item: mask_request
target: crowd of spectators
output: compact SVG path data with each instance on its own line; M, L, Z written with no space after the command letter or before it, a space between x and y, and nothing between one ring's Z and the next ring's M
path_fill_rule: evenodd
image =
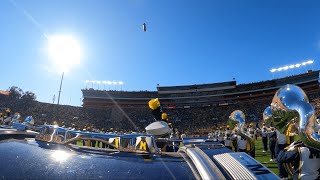
M56 122L61 125L63 121L66 126L74 126L79 129L92 128L96 128L108 130L112 129L120 131L143 131L145 127L154 121L151 111L147 105L143 107L127 107L115 106L102 109L99 109L52 104L39 102L30 96L34 95L31 92L31 95L13 96L0 95L0 108L11 108L12 114L15 112L19 112L23 119L29 116L33 116L35 123L40 125L45 123L52 124ZM226 124L229 119L229 115L235 110L240 110L244 112L247 122L260 122L262 118L262 114L266 107L270 105L271 100L262 100L254 101L238 102L234 104L216 105L205 107L168 108L163 110L168 114L169 120L178 131L193 134L205 134ZM317 118L320 114L320 101L319 94L315 94L309 97L314 108L315 106Z
M195 90L193 85L187 86L183 86L184 90L193 90L192 92L178 93L173 93L159 94L159 98L164 98L187 97L199 96L218 95L222 95L226 96L227 94L231 94L235 96L245 96L253 94L270 93L270 92L274 93L278 87L288 84L298 84L304 89L311 85L318 86L319 71L313 71L303 74L297 75L276 79L251 83L241 84L236 85L234 80L234 88L230 88L226 83L225 88L219 90L209 91L201 91L204 90L200 88ZM174 87L165 87L172 91L181 90L181 87L174 89ZM209 97L212 98L219 98L222 96ZM210 84L214 87L215 84ZM199 87L203 87L200 84ZM238 93L240 94L233 94ZM231 83L233 82L228 82ZM225 83L220 83L223 84ZM208 97L203 97L206 98Z
M166 111L173 122L173 126L178 128L180 131L185 132L189 131L190 133L197 134L205 134L212 131L214 129L224 126L229 119L230 114L235 110L239 110L243 111L246 116L246 122L259 122L262 118L262 114L265 109L271 103L267 101L257 101L259 102L245 103L241 103L218 106L202 107L182 109L170 109L166 110Z
M98 109L51 104L34 101L24 101L20 99L15 99L2 95L0 98L0 107L10 108L12 112L18 112L22 115L22 119L31 115L37 124L52 124L56 122L61 125L63 121L66 126L70 126L74 125L78 128L82 129L90 127L119 130L124 130L143 131L146 126L154 121L151 110L146 107L142 108L127 108L115 107L103 109ZM212 129L218 127L226 122L230 114L233 110L240 109L250 118L250 121L257 121L261 119L263 110L267 106L267 102L259 102L252 104L248 103L242 104L237 104L225 106L214 106L210 107L188 108L164 109L173 125L177 129L181 132L202 133L208 132Z

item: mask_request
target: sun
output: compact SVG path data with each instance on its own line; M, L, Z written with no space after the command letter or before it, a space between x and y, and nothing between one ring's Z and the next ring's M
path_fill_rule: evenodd
M83 54L80 44L76 38L75 38L71 35L51 35L47 37L48 41L48 55L49 57L52 61L59 69L63 71L67 71L73 66L79 64L82 58Z

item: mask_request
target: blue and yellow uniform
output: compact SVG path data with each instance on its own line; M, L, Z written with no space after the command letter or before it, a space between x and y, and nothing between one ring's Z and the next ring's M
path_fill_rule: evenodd
M320 151L307 147L294 147L296 148L291 148L280 151L277 159L278 163L278 167L279 166L283 167L284 163L293 163L294 168L293 177L294 180L319 180L320 178ZM280 178L286 178L284 176Z
M276 156L275 151L276 142L277 138L277 133L273 130L275 129L271 128L271 132L268 133L269 142L270 156L271 156L270 159L271 157L270 161L271 161L275 160Z
M268 145L267 129L264 125L263 127L261 133L263 145L263 152L266 152L268 149L267 145Z

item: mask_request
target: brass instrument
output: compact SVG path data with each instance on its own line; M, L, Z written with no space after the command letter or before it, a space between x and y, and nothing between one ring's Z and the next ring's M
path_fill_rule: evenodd
M266 107L266 108L263 113L263 119L262 121L268 126L272 126L273 120L272 111L271 106L270 106Z
M303 141L305 145L311 147L315 149L320 150L320 136L315 130L316 121L315 112L314 108L309 104L309 100L304 91L299 87L295 85L286 85L278 90L273 98L271 105L273 119L274 117L275 127L282 133L286 133L290 125L294 123L298 123L298 129L301 140Z
M298 132L302 141L304 145L311 147L315 149L320 150L320 137L315 130L316 121L315 112L314 108L309 104L309 100L304 91L299 87L295 85L285 85L277 91L273 98L271 105L272 113L272 117L271 117L274 121L274 125L280 132L284 134L289 134L293 132L288 132L293 128L288 128L297 125L298 127ZM287 171L292 177L294 169L292 164L286 163L284 165ZM290 150L294 148L301 145L301 143L297 143L290 146Z
M244 138L249 142L250 146L250 151L247 153L252 153L250 152L254 151L255 147L254 143L254 139L250 137L250 136L247 132L243 130L245 123L245 116L243 112L239 110L236 110L232 112L229 118L231 122L228 124L233 124L237 123L236 130L237 128L238 135Z

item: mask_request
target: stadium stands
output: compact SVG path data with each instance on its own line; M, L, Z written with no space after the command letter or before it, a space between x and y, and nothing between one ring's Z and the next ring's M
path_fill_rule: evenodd
M117 104L125 108L138 108L145 107L149 99L158 97L162 103L163 106L167 108L184 108L195 107L218 106L223 106L233 104L266 100L272 101L271 100L277 89L286 84L296 84L303 88L307 93L309 95L317 94L319 90L319 71L313 71L299 75L278 79L261 82L236 85L236 81L207 84L183 86L157 86L157 92L146 91L136 92L114 91L104 91L89 89L82 90L83 94L83 107L104 108L108 108L116 106Z
M261 82L237 85L236 81L208 84L184 86L158 86L156 91L141 91L137 92L117 91L106 91L90 89L83 89L83 107L77 107L44 103L33 101L32 102L11 97L10 96L0 95L0 107L9 107L15 112L20 112L23 117L30 115L34 117L36 123L41 124L56 121L60 124L64 121L66 126L70 126L73 124L78 128L90 128L94 127L108 129L112 128L118 131L124 130L143 131L145 126L154 121L151 113L148 107L148 101L152 98L159 98L169 118L173 123L173 127L177 128L181 132L187 132L199 134L210 132L214 128L219 127L227 121L231 112L237 109L241 110L245 113L247 122L257 122L261 120L263 111L271 102L272 98L279 87L286 84L296 84L303 88L316 108L318 116L320 115L319 110L320 105L319 90L319 71L312 71L304 74L266 81Z

